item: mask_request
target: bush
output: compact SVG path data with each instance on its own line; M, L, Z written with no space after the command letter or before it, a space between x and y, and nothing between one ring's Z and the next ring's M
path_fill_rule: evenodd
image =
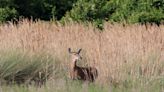
M65 20L67 21L71 20L80 21L84 21L82 22L87 21L94 22L94 25L95 23L97 27L102 27L100 26L104 23L102 21L106 19L107 20L110 15L114 12L115 8L112 2L110 2L107 0L78 0L76 4L74 5L72 10L66 14L66 16L61 20Z
M18 15L17 11L13 8L14 9L11 9L7 7L5 8L0 8L0 22L3 22L8 21L17 17Z
M114 22L135 23L154 23L158 24L163 23L164 19L163 20L164 12L164 0L59 0L61 1L53 0L1 0L0 3L0 21L7 21L12 19L16 17L18 18L18 16L16 15L22 16L26 18L40 19L45 20L54 20L69 21L71 20L81 22L93 22L98 28L102 28L103 26L103 22L106 21ZM6 8L6 7L10 7L11 8Z
M161 23L164 23L164 15L161 11L157 10L153 10L150 12L137 12L133 13L130 17L129 15L129 19L127 19L129 23L143 23L141 24L150 23L154 23L158 25Z
M72 7L73 3L77 1L75 0L59 0L61 1L55 0L14 0L14 6L21 16L23 16L27 18L29 18L33 17L34 19L38 19L49 20L53 18L59 20L60 20L62 16L63 17L67 10L68 12Z
M66 14L66 16L62 19L65 20L86 21L94 22L98 27L103 24L103 21L122 22L127 23L148 23L146 22L159 24L164 21L163 15L164 17L164 1L160 0L146 1L148 0L78 0L76 4L74 5L72 10Z
M112 21L117 22L136 23L154 23L159 24L163 22L164 18L164 1L160 0L147 1L145 0L123 0L125 1L116 0L120 2L116 4L117 9L116 10L112 15L110 19L108 20Z

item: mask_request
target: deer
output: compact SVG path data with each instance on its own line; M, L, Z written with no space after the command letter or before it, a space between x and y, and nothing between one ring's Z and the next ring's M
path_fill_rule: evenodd
M70 47L69 49L68 47L68 51L71 57L70 70L70 78L73 80L79 80L91 82L94 82L95 80L98 76L98 72L96 68L94 67L82 67L77 65L77 62L83 59L82 58L80 55L80 53L82 49L80 49L76 52L72 52Z

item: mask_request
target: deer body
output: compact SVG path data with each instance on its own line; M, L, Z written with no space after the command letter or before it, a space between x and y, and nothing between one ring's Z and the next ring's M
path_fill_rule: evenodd
M81 49L77 52L71 52L70 48L69 51L70 52L72 56L71 68L70 71L71 69L70 74L71 79L76 80L74 79L80 80L93 82L97 77L98 75L97 69L93 67L81 67L77 65L77 61L82 58L81 57L79 54L81 50Z

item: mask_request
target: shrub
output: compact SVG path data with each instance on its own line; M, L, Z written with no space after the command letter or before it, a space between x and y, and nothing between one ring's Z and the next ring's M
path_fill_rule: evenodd
M7 7L5 8L0 8L0 22L8 21L17 17L18 15L17 11L13 8L14 9L11 9Z
M72 10L66 14L66 16L62 19L68 21L68 20L83 21L83 22L86 21L94 22L94 24L96 24L99 28L101 24L102 25L103 22L102 21L106 19L107 20L111 13L112 14L114 12L115 8L112 2L110 2L107 0L78 0L76 4L74 5Z
M62 19L68 21L66 20L84 21L82 22L87 21L94 22L97 26L98 27L103 24L103 21L122 22L127 23L145 23L149 22L150 23L154 23L159 24L163 22L164 18L163 19L164 13L164 2L161 0L155 0L151 1L143 0L78 0L76 4L74 5L72 10L66 14L66 16Z
M75 0L59 0L61 1L55 0L22 0L24 1L20 0L14 0L15 2L14 1L14 6L21 16L23 16L27 18L29 18L33 17L35 19L40 18L38 19L46 20L50 20L51 18L58 19L58 20L65 15L66 11L69 11L72 7L73 3L77 1Z
M163 12L164 6L164 2L160 0L147 1L145 0L123 0L125 1L116 0L120 2L116 4L117 9L116 10L112 15L110 19L108 19L115 22L119 22L134 23L154 23L159 24L163 22L164 18L163 15L164 17L164 10Z

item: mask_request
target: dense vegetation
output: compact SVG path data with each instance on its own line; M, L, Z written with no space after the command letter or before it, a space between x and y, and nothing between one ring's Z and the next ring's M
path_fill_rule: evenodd
M136 92L140 91L145 92L162 92L164 89L164 57L163 59L164 51L163 47L164 41L164 25L159 25L164 23L164 0L57 0L0 0L0 92L9 92L13 91L18 92L85 92L123 92ZM96 66L99 74L98 79L93 83L86 84L80 81L72 81L69 77L69 63L70 58L66 49L72 47L74 50L82 47L83 51L81 54L83 58L82 62L78 62L78 66ZM104 31L100 32L96 31L94 24L99 28L103 28ZM87 22L88 26L80 22ZM141 23L134 25L129 25L134 23ZM57 21L55 22L44 22L46 21ZM152 25L151 23L154 23L158 25ZM67 21L74 21L68 23ZM36 20L35 22L30 20ZM9 21L15 21L13 22L7 22ZM143 25L145 23L149 24Z
M102 26L99 24L102 24L104 20L105 21L117 22L130 23L148 23L146 22L159 24L164 22L164 1L162 0L59 0L61 1L55 0L0 0L0 21L2 22L21 18L19 17L47 20L52 20L50 19L57 20L65 20L86 21L94 22L97 25Z
M74 23L74 22L62 24L54 22L47 22L38 20L34 22L26 19L26 20L21 21L16 25L12 23L0 25L0 92L164 92L164 51L163 47L164 43L164 25L159 25L161 26L147 24L146 26L141 24L131 25L124 25L116 23L112 24L108 22L104 23L104 31L100 32L96 31L95 26L94 28L90 22L88 27L83 23ZM68 48L72 47L72 51L76 51L77 49L82 48L81 54L82 58L77 64L84 67L89 66L95 66L98 70L98 77L94 83L81 82L76 80L71 80L69 76L71 60L71 58L68 53Z

